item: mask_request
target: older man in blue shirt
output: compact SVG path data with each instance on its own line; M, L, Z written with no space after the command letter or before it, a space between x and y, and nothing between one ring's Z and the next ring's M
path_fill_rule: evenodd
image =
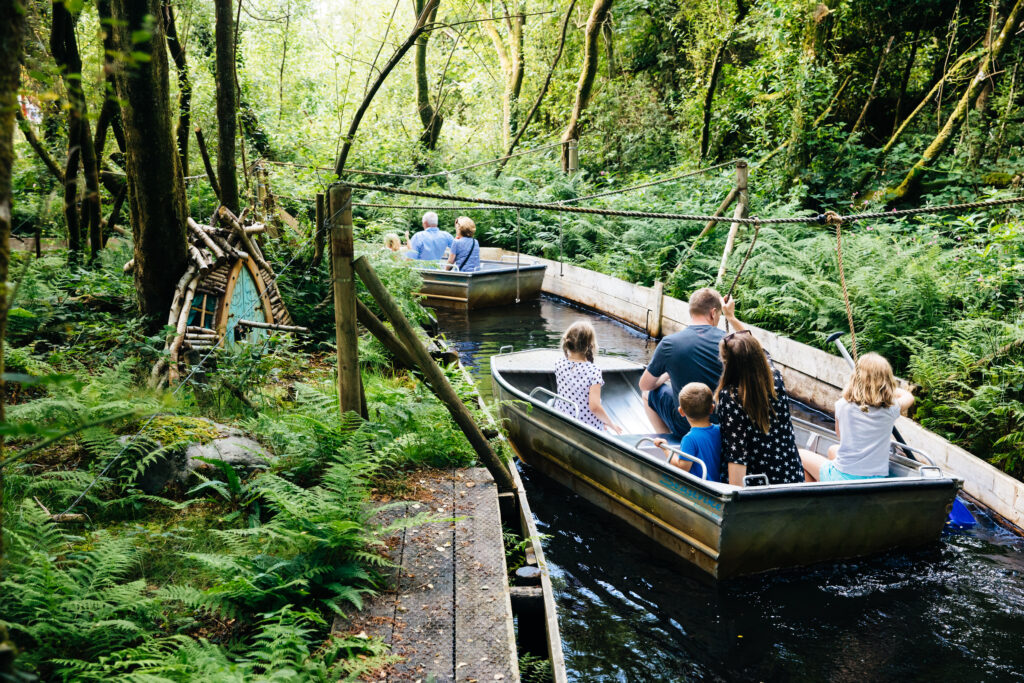
M442 259L445 255L445 251L452 246L454 239L450 233L438 229L438 217L436 213L431 211L424 214L422 221L424 230L413 235L409 243L409 249L406 253L406 257L414 260L434 261Z

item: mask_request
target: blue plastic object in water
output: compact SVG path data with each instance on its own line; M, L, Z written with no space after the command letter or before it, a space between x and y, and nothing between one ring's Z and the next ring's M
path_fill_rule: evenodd
M975 519L962 500L956 496L949 514L948 524L954 527L962 529L971 528L977 524Z

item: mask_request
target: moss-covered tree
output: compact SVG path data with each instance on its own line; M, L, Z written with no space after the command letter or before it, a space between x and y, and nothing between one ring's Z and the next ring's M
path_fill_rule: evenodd
M120 100L126 136L125 169L130 180L129 202L134 240L134 275L141 313L160 317L168 312L177 281L186 266L186 206L183 176L172 126L166 37L160 0L113 0L111 4L113 24L113 42L120 62L115 79Z

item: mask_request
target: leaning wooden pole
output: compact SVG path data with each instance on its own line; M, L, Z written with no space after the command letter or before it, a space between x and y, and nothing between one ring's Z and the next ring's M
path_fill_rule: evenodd
M360 257L354 263L355 271L386 314L407 351L412 355L436 395L447 407L455 421L462 430L481 461L494 478L500 492L516 492L516 486L508 467L494 451L470 413L417 336L414 329L377 276L372 266L365 257Z
M747 217L749 203L747 186L748 174L748 167L746 162L742 161L737 164L737 181L738 199L733 219ZM733 249L738 231L741 224L737 222L733 222L730 227L719 270L716 279L716 286L721 284L727 265L728 259Z
M367 306L357 299L356 304L358 321L376 338L382 343L401 365L407 368L412 369L416 367L416 360L404 346L391 330L386 327Z
M337 354L337 374L339 403L342 416L349 411L363 414L362 401L361 377L358 362L355 282L353 272L354 243L350 188L338 185L331 187L328 197L329 227Z
M732 203L736 200L740 193L741 173L745 179L747 172L747 163L741 159L737 164L736 174L738 179L723 201L712 215L714 217L721 217ZM698 235L694 239L679 260L668 279L669 283L675 279L676 275L695 249L696 245L716 226L718 221L709 220Z

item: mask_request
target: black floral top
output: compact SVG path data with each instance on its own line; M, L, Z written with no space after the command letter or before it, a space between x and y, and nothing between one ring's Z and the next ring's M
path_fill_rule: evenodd
M770 431L766 434L754 424L731 388L722 388L717 409L720 420L723 461L747 466L746 475L766 474L770 484L795 483L804 482L804 473L796 444L790 416L788 396L780 373L773 368L774 383L777 396L771 405Z

